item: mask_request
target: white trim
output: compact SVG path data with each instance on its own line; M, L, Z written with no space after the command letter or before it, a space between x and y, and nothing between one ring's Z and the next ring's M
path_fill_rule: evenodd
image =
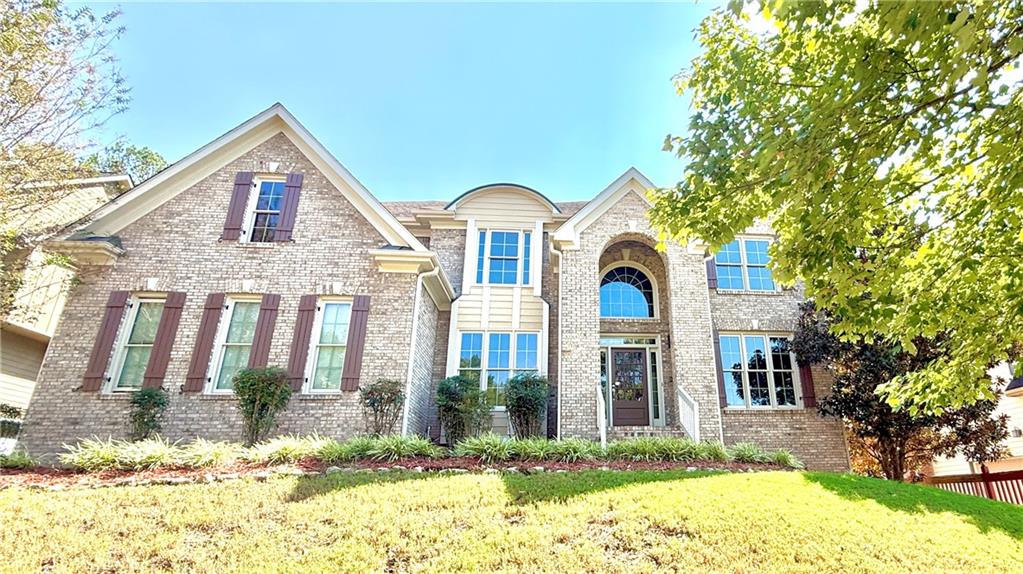
M533 290L534 297L542 297L542 292L543 268L542 262L543 254L542 248L543 240L543 221L536 221L531 239L531 260L530 279Z
M460 336L458 328L458 309L460 301L456 299L451 305L449 324L446 373L446 377L454 376L458 371L458 366L460 342Z
M228 296L225 300L224 307L219 320L210 363L207 368L207 379L204 390L204 394L232 394L234 389L217 389L216 386L225 352L225 346L226 338L235 309L236 303L253 303L260 304L261 297L249 295L238 295L236 296Z
M334 304L347 305L349 309L349 329L351 318L352 298L343 296L319 296L316 302L316 309L307 350L304 377L300 393L314 395L333 395L342 393L340 378L338 382L338 389L313 389L312 385L316 367L317 352L319 345L319 335L322 328L323 317L327 304ZM347 356L347 332L346 334L345 352Z
M534 230L529 228L486 227L476 229L475 238L475 247L473 257L473 272L472 277L473 283L487 286L491 285L501 287L528 287L537 283L537 279L535 248L536 243ZM490 272L491 250L493 246L492 236L493 232L512 233L517 234L517 247L515 283L491 283L489 279ZM523 277L525 262L525 250L524 246L526 233L530 233L530 283L523 283ZM485 234L484 243L482 282L476 282L478 269L479 247L479 236L481 232ZM512 259L507 257L500 257L500 259Z
M630 181L634 181L645 189L651 189L656 187L647 177L634 167L630 168L610 184L574 215L560 226L554 234L553 238L568 249L578 249L580 235L605 212L627 194L634 191L629 185ZM637 194L651 207L650 200L643 194Z
M141 380L139 388L118 388L117 384L122 373L128 350L128 342L140 309L143 303L158 303L165 305L167 297L147 296L140 296L132 295L125 304L129 307L128 312L124 313L119 325L114 348L110 362L109 375L104 382L104 393L116 393L135 392L141 388ZM157 325L159 330L159 324L162 320L162 309ZM149 345L151 349L155 344L155 337L154 343Z
M479 232L476 226L476 220L473 218L469 218L466 223L466 236L463 266L462 293L467 292L471 286L477 284L476 280L477 272L477 262L479 246Z
M543 332L530 330L510 330L500 329L491 331L483 330L469 329L463 331L459 329L456 333L457 349L454 354L455 360L455 370L447 376L459 374L460 370L458 364L460 359L462 336L466 334L478 334L482 335L480 374L480 389L485 392L488 388L487 381L487 373L489 369L489 344L491 335L509 335L509 348L508 369L497 369L503 371L508 371L510 380L519 370L516 365L517 353L517 335L536 335L536 372L541 375L546 376L546 370L543 364L543 357L545 353ZM505 406L496 406L491 409L499 412L505 410ZM523 369L530 371L535 369Z
M600 319L621 320L650 321L655 321L660 320L660 302L658 284L656 277L649 268L639 263L632 260L621 260L610 263L601 270L599 274L598 282L602 281L604 276L609 272L615 269L623 267L633 267L645 274L652 286L653 306L653 317L605 317L600 315L599 300L599 293L598 296L598 315Z
M724 409L731 411L760 411L764 410L779 411L804 410L804 407L799 369L794 352L789 350L795 405L784 405L780 406L776 404L776 390L773 376L775 372L771 355L770 338L785 338L791 342L793 333L765 331L718 331L719 342L721 337L727 336L738 337L740 346L740 353L743 358L742 375L744 391L744 406L727 404L727 395ZM747 354L745 337L759 337L765 342L768 391L770 405L752 405L750 397L749 369L745 359ZM732 369L724 369L723 364L714 366L721 369L722 376ZM724 349L721 356L722 362Z

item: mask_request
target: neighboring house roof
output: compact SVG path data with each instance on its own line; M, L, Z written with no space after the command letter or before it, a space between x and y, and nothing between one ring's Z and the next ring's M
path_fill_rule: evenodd
M417 251L428 251L331 153L280 103L279 102L158 173L133 189L96 210L90 217L89 223L75 230L89 232L99 235L112 235L160 206L213 172L218 168L280 132L284 133L324 175L363 215L391 245L405 246Z
M1012 380L1007 386L1005 390L1006 392L1019 390L1023 392L1023 375Z

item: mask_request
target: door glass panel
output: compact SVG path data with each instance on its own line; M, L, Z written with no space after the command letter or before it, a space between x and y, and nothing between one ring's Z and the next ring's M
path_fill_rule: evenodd
M645 350L616 351L612 353L614 365L614 381L612 391L612 398L616 401L624 401L639 402L646 401L645 368L643 357Z

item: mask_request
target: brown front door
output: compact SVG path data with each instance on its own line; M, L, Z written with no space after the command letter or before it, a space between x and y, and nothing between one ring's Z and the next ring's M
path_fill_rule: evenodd
M612 349L611 403L613 412L612 416L614 426L649 426L648 385L645 349Z

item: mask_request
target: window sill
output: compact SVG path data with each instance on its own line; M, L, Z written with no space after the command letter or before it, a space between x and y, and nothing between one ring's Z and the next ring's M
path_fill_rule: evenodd
M771 414L788 413L793 414L800 413L804 413L809 410L802 406L788 407L759 407L751 408L730 406L722 409L722 413L740 415L753 414Z
M101 400L111 400L115 401L122 400L130 400L136 391L104 391L96 394L96 396Z
M236 396L232 393L213 393L205 392L196 394L197 397L201 400L226 401L235 401L237 400Z
M324 393L296 393L292 395L292 399L303 401L312 400L327 400L325 401L340 400L346 396L343 392L339 391L338 392Z
M605 321L617 321L626 322L647 323L651 323L660 321L660 317L610 317L600 316L598 320Z
M279 242L275 241L271 242L254 242L242 241L222 241L221 243L229 245L234 245L240 248L259 249L272 249L279 244L287 242Z
M738 295L769 296L779 296L784 294L785 290L766 291L722 289L719 288L714 290L719 295L727 295L731 296Z

